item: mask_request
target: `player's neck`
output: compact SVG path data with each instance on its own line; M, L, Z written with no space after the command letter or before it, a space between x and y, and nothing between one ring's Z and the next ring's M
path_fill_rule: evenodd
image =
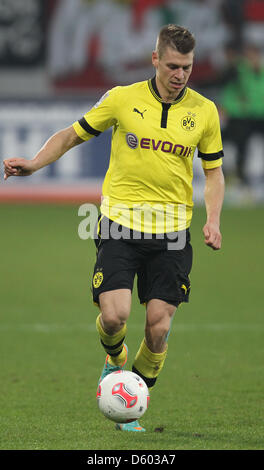
M176 90L173 92L171 92L164 87L162 83L156 75L155 79L156 91L164 103L171 103L177 100L177 99L183 92L183 90Z

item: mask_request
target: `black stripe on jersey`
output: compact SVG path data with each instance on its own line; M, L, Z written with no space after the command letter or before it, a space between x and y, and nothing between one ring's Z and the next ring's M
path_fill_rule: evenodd
M167 128L168 111L171 105L170 103L163 103L162 101L162 109L161 124L161 128Z
M101 133L102 132L95 129L89 125L84 117L78 121L81 127L88 133L97 137L97 135L98 137Z
M181 91L176 99L170 103L167 103L163 102L157 87L156 82L156 78L155 76L150 80L148 82L149 88L154 97L162 104L161 126L161 128L167 128L168 111L171 106L172 105L176 104L182 100L186 93L186 87Z
M212 161L217 160L225 156L223 150L218 151L220 152L212 153L208 153L206 154L199 151L198 152L198 157L201 158L206 161Z

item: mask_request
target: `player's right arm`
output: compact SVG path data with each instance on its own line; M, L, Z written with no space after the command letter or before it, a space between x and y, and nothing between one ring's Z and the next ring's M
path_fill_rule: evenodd
M117 121L116 102L120 103L119 90L123 87L116 87L104 94L102 98L95 104L93 108L84 115L80 120L75 122L72 126L63 129L52 136L44 145L31 161L23 158L12 158L4 160L4 180L11 176L27 176L57 160L66 152L75 146L94 137L99 135L107 129L114 125Z
M29 160L22 158L11 158L4 160L4 180L11 176L27 176L57 160L70 149L85 141L78 136L72 125L59 131L49 138L33 159Z

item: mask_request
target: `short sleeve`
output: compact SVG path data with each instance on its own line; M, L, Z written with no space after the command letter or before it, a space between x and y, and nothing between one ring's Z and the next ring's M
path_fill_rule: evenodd
M202 137L198 145L198 156L202 161L202 165L204 169L209 169L218 167L222 165L222 157L224 156L223 149L219 116L216 106L213 102L208 102L211 104L208 106L207 117L207 123Z
M120 87L115 87L105 93L95 105L79 120L73 123L73 127L78 136L84 140L88 140L95 136L99 136L103 132L114 125L117 121L117 113L118 95Z

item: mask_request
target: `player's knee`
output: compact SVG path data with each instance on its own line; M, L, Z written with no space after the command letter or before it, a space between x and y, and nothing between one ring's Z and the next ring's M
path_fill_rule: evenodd
M129 313L125 307L124 309L120 308L117 310L109 306L107 309L102 310L101 315L102 313L101 319L103 328L107 334L114 334L118 332L125 324L127 320Z
M112 335L118 332L125 324L127 320L130 313L131 301L131 292L127 290L128 291L117 292L113 291L105 292L99 295L99 302L101 313L101 319L104 330L108 334Z

